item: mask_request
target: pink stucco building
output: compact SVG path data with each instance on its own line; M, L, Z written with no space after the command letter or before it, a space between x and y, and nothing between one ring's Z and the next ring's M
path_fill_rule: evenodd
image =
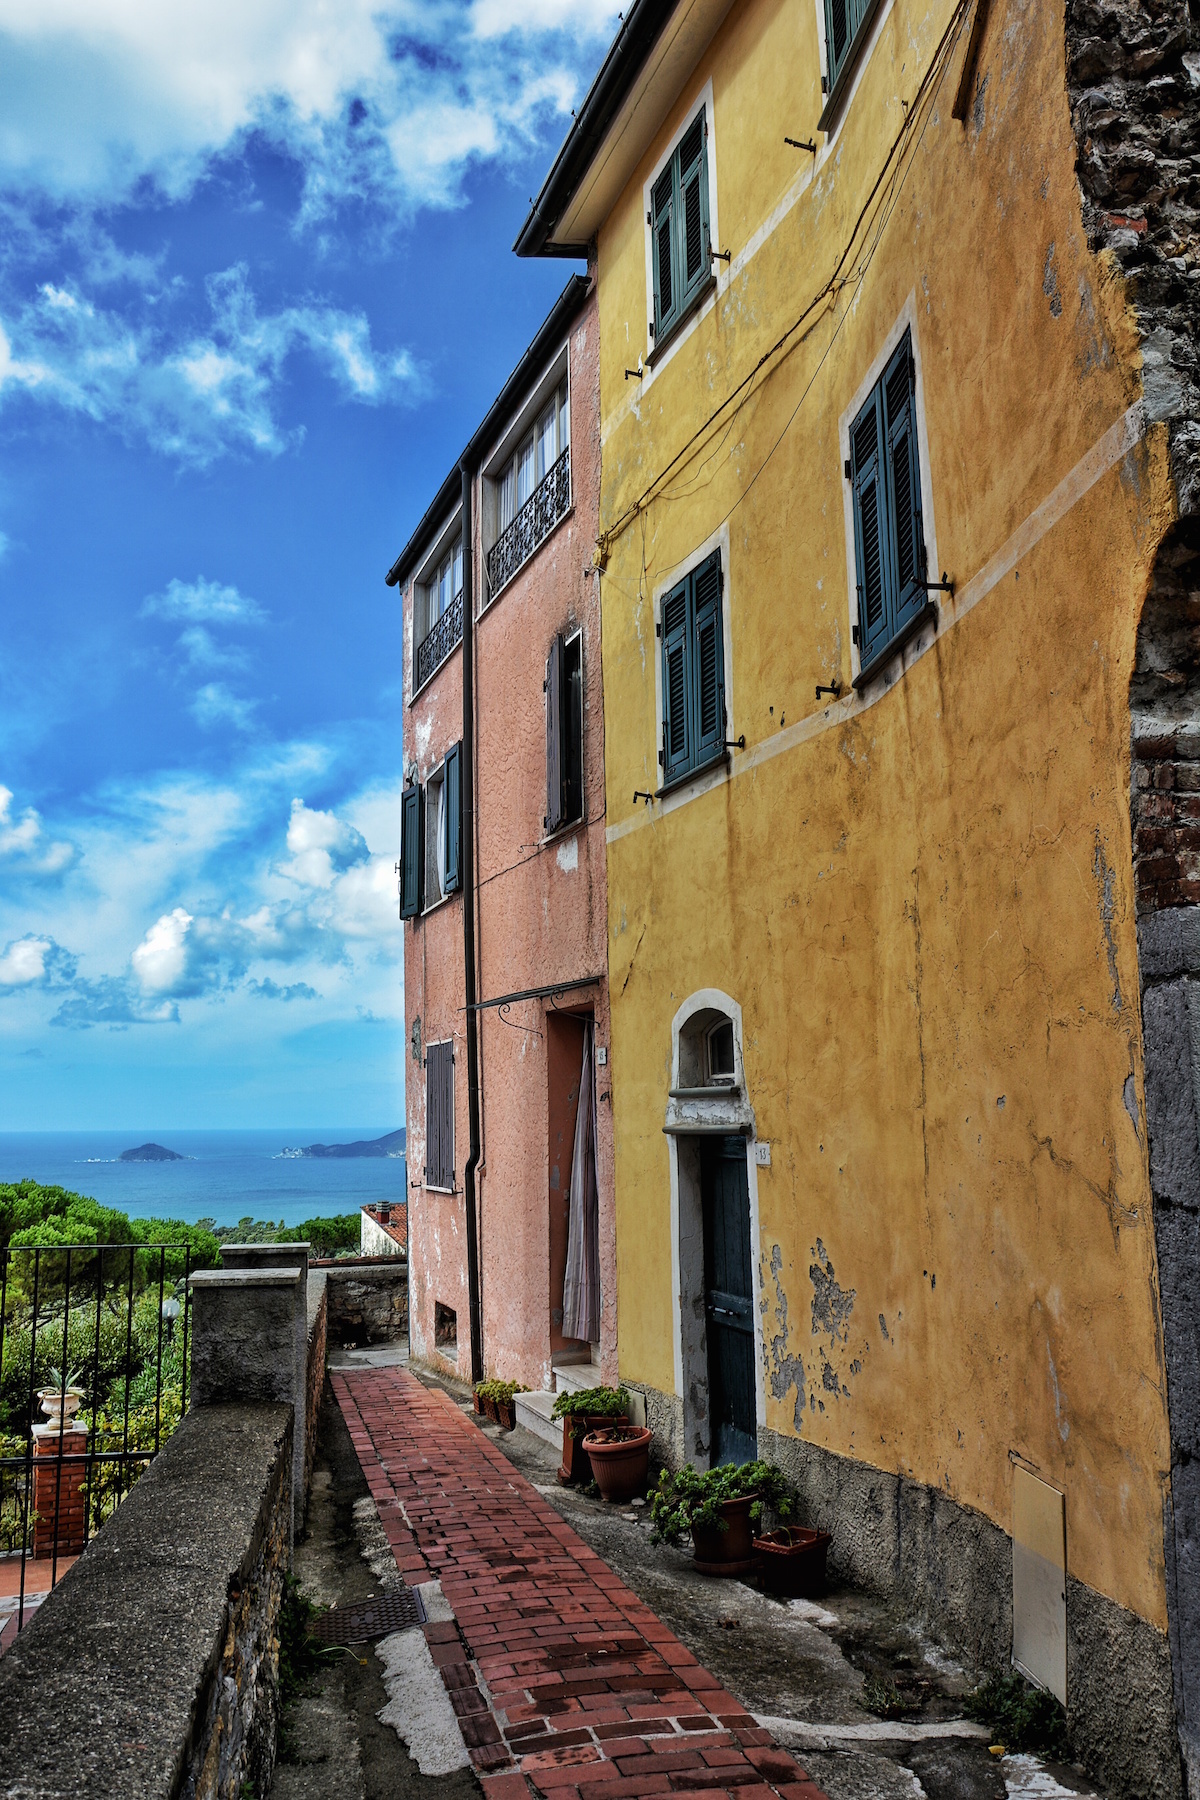
M412 1355L467 1379L482 1374L517 1380L539 1393L616 1376L615 1267L607 983L603 736L598 583L592 571L599 498L598 333L594 283L574 276L388 574L403 598L406 691L400 897L405 926L406 1082Z

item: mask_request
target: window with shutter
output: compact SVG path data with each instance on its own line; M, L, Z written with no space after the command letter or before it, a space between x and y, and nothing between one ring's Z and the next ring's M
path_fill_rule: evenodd
M462 744L456 744L447 754L444 762L443 789L445 812L445 843L442 888L446 895L461 889L461 837L462 833L461 768Z
M555 636L547 662L545 682L546 734L547 805L543 826L548 834L557 831L563 823L562 788L562 721L563 643L561 636Z
M583 706L582 633L577 633L564 644L563 665L562 794L564 823L581 819L584 812L583 757Z
M832 96L836 83L848 64L851 52L868 18L875 10L870 0L825 0L827 63L826 81L828 92Z
M404 919L415 917L421 910L423 898L423 881L424 840L422 809L422 791L418 783L404 789L402 794L400 916Z
M661 343L686 312L711 276L706 115L703 108L686 130L652 189L650 213L656 343Z
M910 336L908 332L851 427L849 477L852 484L860 682L868 677L926 615L929 608L921 503L915 403L915 373Z
M664 787L724 755L726 736L721 562L719 551L713 553L664 597L661 607L663 738L660 760Z
M453 1069L453 1042L428 1044L426 1055L426 1149L425 1182L427 1187L453 1192L455 1185L454 1152Z

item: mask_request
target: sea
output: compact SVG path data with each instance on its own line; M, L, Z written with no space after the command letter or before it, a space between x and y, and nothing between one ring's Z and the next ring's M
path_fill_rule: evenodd
M314 1143L344 1143L381 1138L396 1127L175 1131L161 1129L115 1132L0 1133L0 1182L31 1178L90 1196L133 1217L171 1218L191 1223L211 1217L218 1226L235 1225L245 1217L295 1227L311 1217L353 1212L369 1201L404 1202L408 1188L404 1157L330 1159L297 1157L283 1152ZM122 1151L151 1141L187 1159L179 1162L126 1163L119 1160Z

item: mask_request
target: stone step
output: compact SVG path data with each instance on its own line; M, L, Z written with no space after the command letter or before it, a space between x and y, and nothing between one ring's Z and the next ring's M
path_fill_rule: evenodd
M601 1385L601 1373L598 1366L590 1360L586 1362L558 1363L553 1364L553 1372L557 1393L568 1392L578 1392Z
M514 1397L516 1422L548 1443L561 1450L562 1442L562 1422L551 1417L555 1394L546 1392L519 1392Z

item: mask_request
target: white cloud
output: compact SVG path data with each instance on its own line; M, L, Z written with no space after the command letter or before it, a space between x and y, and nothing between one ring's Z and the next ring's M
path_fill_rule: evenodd
M49 937L30 934L9 944L0 956L0 994L32 986L60 986L69 982L75 972L75 960Z
M197 625L185 630L177 640L176 648L189 669L212 671L220 669L241 670L248 665L247 653L237 648L226 648L218 644L206 627Z
M268 616L255 600L241 595L236 587L221 584L198 576L195 582L186 583L176 578L169 582L164 593L147 597L141 609L142 616L158 616L166 619L225 624L260 624Z
M47 839L38 812L27 806L18 818L12 810L14 796L10 789L0 783L0 866L7 867L10 872L22 872L38 876L52 876L60 874L74 861L76 852L72 843L62 840L52 841Z
M322 366L345 398L362 404L407 403L421 396L422 374L406 350L375 351L365 316L313 300L262 315L241 265L208 277L205 288L210 315L207 330L177 326L172 310L144 302L140 319L97 306L82 294L46 282L0 321L0 403L20 392L113 427L129 441L140 440L180 462L203 466L237 447L276 455L299 436L282 428L275 411L276 394L290 358L303 351Z
M193 715L202 728L210 730L228 724L237 730L247 732L253 729L257 701L236 697L221 681L204 684L196 693L191 708Z
M365 839L354 827L340 820L331 812L307 808L302 799L293 799L286 839L291 861L283 866L283 873L302 886L326 889L331 887L337 875L365 861L370 855Z
M475 156L504 157L529 140L547 113L564 115L616 23L616 6L586 0L357 0L209 0L67 0L0 0L0 176L55 198L90 196L103 203L126 199L146 180L171 197L187 194L214 158L257 132L300 163L305 172L307 209L314 213L346 196L388 196L392 208L454 202L464 168Z
M177 989L187 965L187 937L194 918L181 907L176 907L172 912L159 918L132 953L131 962L134 974L144 993L155 994L170 993Z

